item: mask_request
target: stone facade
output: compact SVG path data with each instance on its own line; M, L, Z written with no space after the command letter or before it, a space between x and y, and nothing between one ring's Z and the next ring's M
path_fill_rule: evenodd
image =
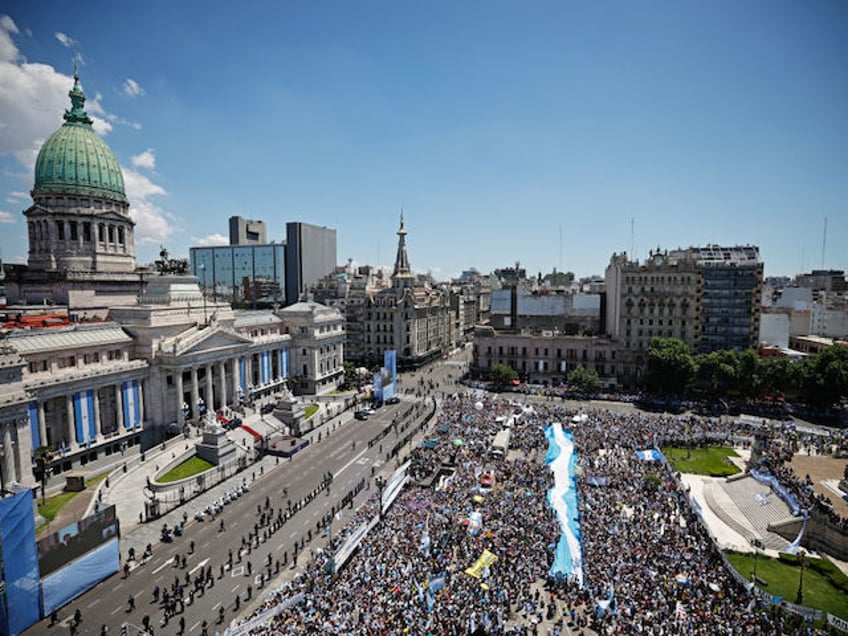
M292 348L291 374L293 378L293 390L299 393L321 394L337 389L344 382L344 366L345 320L340 311L312 301L303 301L282 309L278 313L288 332L296 343Z

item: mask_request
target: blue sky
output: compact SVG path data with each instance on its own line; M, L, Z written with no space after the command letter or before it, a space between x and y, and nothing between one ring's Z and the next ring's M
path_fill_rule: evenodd
M759 244L767 275L787 275L822 265L823 219L829 219L824 266L848 270L848 4L840 1L580 2L216 2L74 3L13 0L5 3L0 22L0 255L7 262L26 262L26 231L21 212L31 204L32 168L39 143L59 127L72 81L71 38L82 56L81 81L97 126L123 166L134 216L138 262L151 262L163 243L173 255L187 255L189 246L225 240L230 214L267 221L270 238L283 239L285 222L297 220L337 228L339 261L392 264L400 209L404 209L412 268L445 278L473 266L484 272L519 262L530 271L572 270L579 276L602 274L613 251L632 250L643 259L649 250L712 243Z

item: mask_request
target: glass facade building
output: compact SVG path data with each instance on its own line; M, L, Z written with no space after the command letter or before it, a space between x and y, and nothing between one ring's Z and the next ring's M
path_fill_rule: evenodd
M190 248L190 262L192 274L196 276L205 296L217 300L223 300L238 304L253 305L258 303L269 304L275 302L282 303L285 296L285 277L284 244L265 244L263 245L251 245L196 247Z

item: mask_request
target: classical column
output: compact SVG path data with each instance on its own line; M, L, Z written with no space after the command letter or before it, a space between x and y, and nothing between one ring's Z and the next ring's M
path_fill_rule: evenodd
M216 364L218 365L220 394L219 399L219 408L223 409L227 407L226 368L225 361L220 361Z
M46 421L44 402L43 400L38 400L37 405L38 423L40 440L42 446L47 446L48 444Z
M185 402L184 394L183 373L183 369L175 369L174 373L176 380L177 404L176 419L181 424L185 424L185 419L183 415L183 405Z
M16 449L12 439L11 429L14 425L14 421L9 421L4 426L5 430L3 435L2 464L0 468L3 472L4 485L8 486L13 481L17 481L17 476L15 470Z
M66 449L69 453L78 450L79 444L76 439L75 419L72 396L69 393L66 397L67 427L67 438Z
M101 419L99 399L99 388L93 388L93 415L95 422L96 438L91 442L93 443L97 441L97 439L104 435L101 426Z
M237 405L237 401L236 396L238 396L240 388L239 369L239 358L231 358L232 372L232 376L233 398L233 403Z
M192 402L191 406L195 421L199 421L198 405L200 397L199 394L199 389L197 371L196 367L192 366L190 370L191 376L191 392Z
M215 405L213 387L213 380L212 376L213 370L213 364L206 364L206 403L207 409L211 412L215 412Z
M126 432L124 425L124 416L120 383L114 385L116 412L116 419L117 433L122 434Z
M138 398L139 418L139 424L140 428L144 428L145 411L144 398L145 400L144 381L141 377L138 381L138 393L137 400Z

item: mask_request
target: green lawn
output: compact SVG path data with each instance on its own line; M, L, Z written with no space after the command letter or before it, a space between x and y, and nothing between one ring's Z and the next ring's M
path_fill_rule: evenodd
M167 483L176 481L190 477L201 473L213 468L213 464L205 460L198 457L192 457L169 471L156 480L160 483Z
M45 503L38 506L39 513L45 520L47 525L53 521L61 509L72 499L79 493L77 492L63 492L56 495L46 498Z
M666 447L661 450L671 464L680 472L716 476L727 476L741 472L738 467L726 460L727 457L739 457L733 449L725 447L682 448L674 447Z
M825 575L808 566L804 569L803 592L803 605L829 612L844 619L848 619L848 590L839 588ZM783 599L790 602L796 602L799 580L799 567L795 565L760 555L757 561L757 576L769 583L763 588L773 595L782 595ZM753 554L743 554L732 552L726 552L728 559L738 572L749 580L753 571L754 558ZM807 559L808 563L814 561L814 565L827 570L836 568L832 564L819 560ZM834 577L845 585L845 576L836 570Z
M306 406L305 407L305 418L303 419L308 419L314 415L318 411L319 407L317 404L311 404Z

